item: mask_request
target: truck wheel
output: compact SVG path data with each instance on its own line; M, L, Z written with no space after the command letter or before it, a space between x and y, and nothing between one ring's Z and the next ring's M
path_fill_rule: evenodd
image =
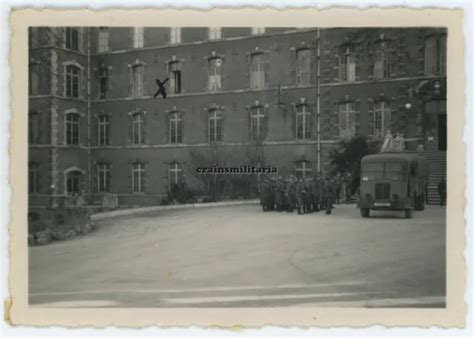
M410 209L406 209L405 212L405 217L410 219L411 217L412 219L412 210Z
M368 208L362 208L360 209L361 215L361 216L365 218L369 217L370 211L370 209Z

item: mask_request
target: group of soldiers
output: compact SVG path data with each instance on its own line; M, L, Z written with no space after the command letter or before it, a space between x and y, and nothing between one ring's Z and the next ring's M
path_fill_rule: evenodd
M339 174L333 177L327 176L324 179L321 174L317 174L314 178L296 177L292 175L285 178L280 176L276 177L266 177L261 184L260 189L260 202L264 211L283 211L292 212L296 209L299 215L324 210L330 215L335 203L340 203L342 194L342 200L349 203L351 194L350 193L351 179L350 174L344 175Z

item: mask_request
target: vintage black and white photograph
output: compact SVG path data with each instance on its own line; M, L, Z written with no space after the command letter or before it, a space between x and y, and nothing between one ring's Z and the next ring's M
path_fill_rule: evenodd
M447 98L446 94L448 30L444 27L313 27L140 27L32 26L28 28L28 297L30 306L54 308L212 308L273 307L446 308Z

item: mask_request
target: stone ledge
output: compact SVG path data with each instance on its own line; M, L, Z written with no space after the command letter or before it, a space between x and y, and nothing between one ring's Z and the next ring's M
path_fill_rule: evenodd
M169 205L163 206L143 207L103 212L91 215L91 220L95 221L105 219L123 216L136 215L156 211L170 210L181 209L193 208L216 207L236 205L246 205L259 204L259 199L253 199L251 200L225 201L221 202L202 203L184 204Z

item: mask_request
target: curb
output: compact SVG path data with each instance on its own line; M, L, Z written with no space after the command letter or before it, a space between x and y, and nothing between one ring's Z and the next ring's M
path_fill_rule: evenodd
M144 207L134 208L122 210L117 210L105 212L94 214L90 216L91 220L95 221L100 220L122 216L134 215L157 211L193 208L218 207L224 206L239 205L250 205L259 204L260 202L257 198L252 200L229 201L219 202L203 203L183 204L162 206Z

